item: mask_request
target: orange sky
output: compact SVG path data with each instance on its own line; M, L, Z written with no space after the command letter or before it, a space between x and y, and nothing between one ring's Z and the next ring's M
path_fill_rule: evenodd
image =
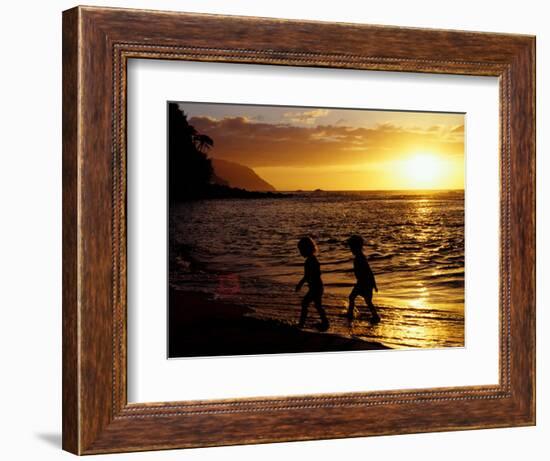
M214 146L208 154L213 157L236 162L252 168L264 179L280 190L313 189L338 190L464 189L464 114L345 109L196 103L180 103L190 122L200 133L206 134L214 140Z

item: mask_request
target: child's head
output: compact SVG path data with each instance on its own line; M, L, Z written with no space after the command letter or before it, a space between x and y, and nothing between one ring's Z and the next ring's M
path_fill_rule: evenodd
M363 246L364 242L362 237L358 235L352 235L352 236L348 238L347 243L352 252L352 253L356 254L362 251Z
M312 238L308 237L302 237L298 242L298 248L300 252L301 255L305 258L314 255L317 251L317 246L315 242Z

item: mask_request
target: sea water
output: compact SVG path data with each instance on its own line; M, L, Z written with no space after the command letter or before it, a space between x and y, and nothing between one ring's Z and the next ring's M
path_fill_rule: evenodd
M331 322L330 332L380 342L392 348L423 347L455 347L464 345L464 191L383 191L329 192L289 192L280 198L202 200L171 205L169 215L170 285L176 289L205 292L219 299L245 305L253 310L252 316L288 323L297 323L299 316L301 299L307 287L297 294L294 287L303 275L303 260L297 249L298 238L308 235L316 241L325 289L323 303ZM374 302L382 319L378 325L371 325L363 299L357 298L358 318L351 324L345 317L348 296L355 282L352 266L353 256L344 242L352 234L360 234L365 242L364 250L376 278L379 292L374 294ZM316 310L310 306L308 327L318 320Z

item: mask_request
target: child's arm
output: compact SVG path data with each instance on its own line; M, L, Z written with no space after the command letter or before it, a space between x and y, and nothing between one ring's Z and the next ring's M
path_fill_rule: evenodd
M302 287L306 280L305 275L298 283L296 286L295 291L298 292Z
M361 261L360 269L361 273L361 279L366 280L369 285L373 284L372 285L372 286L377 293L379 291L378 290L374 274L367 259L366 260L366 256L363 261Z
M312 268L313 261L310 257L305 261L304 266L304 275L303 277L297 285L296 287L296 291L299 291L303 285L303 284L309 280L311 280L312 276L313 266Z
M368 271L370 276L372 280L373 287L376 292L378 292L378 290L375 277L373 272L370 266L367 261L367 263Z

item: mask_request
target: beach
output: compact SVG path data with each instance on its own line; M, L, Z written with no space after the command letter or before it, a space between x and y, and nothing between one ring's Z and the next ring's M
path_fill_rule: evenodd
M183 357L241 355L302 352L376 350L387 349L383 344L335 334L317 332L313 328L302 330L292 324L274 320L254 318L252 309L230 301L216 300L204 293L180 291L171 288L169 295L170 305L169 327L170 331L169 357Z

